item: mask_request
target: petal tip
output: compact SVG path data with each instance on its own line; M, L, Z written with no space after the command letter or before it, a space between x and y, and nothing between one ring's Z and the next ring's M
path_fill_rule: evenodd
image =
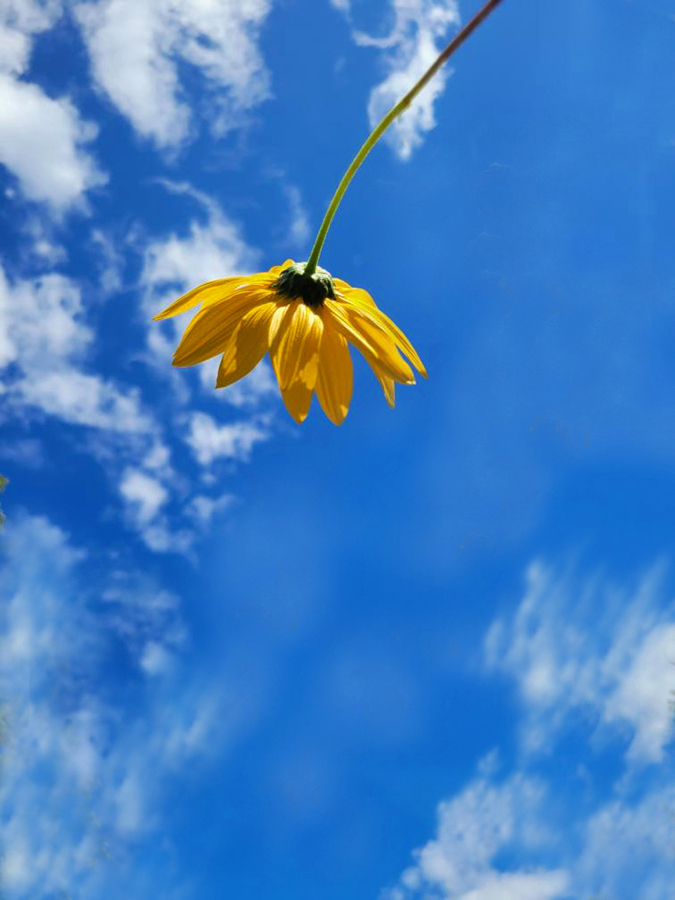
M325 412L326 416L333 425L338 427L342 425L348 413L348 408L342 408L338 413L330 414Z

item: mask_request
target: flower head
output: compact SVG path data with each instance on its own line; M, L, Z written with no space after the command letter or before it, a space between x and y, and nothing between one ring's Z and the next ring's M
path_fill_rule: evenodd
M298 423L307 417L314 390L325 413L332 422L339 425L347 415L352 393L352 366L348 343L353 344L367 360L379 381L389 404L394 406L394 383L415 384L412 368L400 353L405 354L415 368L426 377L424 366L407 338L377 306L365 290L353 287L319 267L310 275L305 273L305 264L287 260L283 265L272 267L269 271L248 276L237 276L208 282L188 292L156 316L157 320L171 317L199 305L200 309L190 322L174 354L173 365L180 367L192 366L222 353L216 388L226 387L249 373L268 351L287 410Z

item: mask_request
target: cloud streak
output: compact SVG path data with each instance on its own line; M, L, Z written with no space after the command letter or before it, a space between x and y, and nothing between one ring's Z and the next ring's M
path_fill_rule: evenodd
M389 33L381 37L370 35L354 28L353 37L357 45L381 50L386 77L371 90L368 104L368 114L371 127L375 126L391 108L413 85L432 63L440 51L450 28L460 23L457 0L392 0L391 11L394 21ZM444 90L450 70L444 67L416 99L413 104L389 129L384 138L401 160L408 161L422 143L426 134L435 127L434 105ZM354 18L349 0L332 0L334 6L346 15L352 23Z
M2 718L4 725L3 777L0 792L2 804L0 875L6 897L19 900L59 893L100 898L147 895L147 865L130 865L135 859L164 858L159 870L166 872L172 843L165 831L165 798L187 771L206 764L214 752L221 756L242 725L224 679L217 687L183 671L180 655L189 637L180 613L180 599L145 576L113 563L104 574L105 589L91 582L90 554L75 548L66 533L44 517L15 515L4 535L0 574L4 600L0 614L0 659ZM179 888L170 875L154 881L154 895L170 897ZM112 655L124 649L115 682L105 679Z
M572 574L561 575L541 563L533 563L527 571L527 590L515 614L493 622L485 642L485 658L488 670L504 673L514 680L521 698L526 723L523 734L524 745L533 752L545 746L553 734L568 726L575 711L584 710L592 715L598 728L618 728L631 734L626 751L628 761L637 764L660 762L673 735L673 720L668 701L675 686L675 608L662 600L663 567L658 566L648 573L632 593L596 577L581 584Z
M26 199L46 203L58 216L73 207L86 208L84 196L87 191L106 182L107 178L98 166L89 148L99 132L95 125L82 119L77 109L68 97L51 98L41 87L27 79L34 35L53 27L61 12L60 3L37 4L29 1L23 3L7 2L0 11L0 161L17 179Z
M438 805L438 825L434 837L414 852L414 862L385 894L388 900L563 900L569 897L610 896L616 900L632 900L637 896L654 900L667 896L675 876L675 793L665 759L673 732L668 700L675 685L673 662L675 609L663 601L663 565L645 573L633 591L618 587L599 574L581 580L575 573L534 561L527 569L525 594L514 612L497 618L486 635L484 676L499 672L516 682L521 704L520 750L510 772L496 750L480 763L477 774L462 790ZM606 789L588 779L588 770L600 765L607 745L597 738L603 731L624 748L623 761ZM550 760L568 737L575 738L575 763L564 778L551 772Z
M269 78L257 45L259 33L270 9L269 0L249 0L245 5L236 0L146 0L142 4L131 0L101 0L76 4L75 10L89 54L94 80L138 134L161 148L176 148L189 139L195 126L191 102L179 75L179 68L187 66L199 74L205 95L202 114L212 131L221 134L244 123L247 113L270 95Z
M152 419L142 408L139 392L133 389L125 389L85 368L94 343L94 333L86 323L80 288L73 280L54 272L39 278L10 280L0 266L0 370L5 376L3 391L12 403L37 410L72 424L129 434L150 433L154 427Z

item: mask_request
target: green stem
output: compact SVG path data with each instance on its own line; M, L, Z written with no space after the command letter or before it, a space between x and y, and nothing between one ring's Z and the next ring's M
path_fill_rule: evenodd
M483 7L461 30L445 48L430 67L419 80L406 94L384 117L371 133L357 154L342 178L327 210L321 225L305 268L305 275L312 275L315 271L324 242L331 223L350 182L370 151L393 121L408 108L416 96L450 57L502 0L488 0Z

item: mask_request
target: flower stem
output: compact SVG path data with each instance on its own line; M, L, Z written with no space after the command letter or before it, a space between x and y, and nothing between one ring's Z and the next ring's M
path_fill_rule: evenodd
M458 33L445 48L430 67L410 90L405 95L384 117L371 133L353 160L340 182L323 219L305 268L305 275L312 275L315 271L324 242L331 223L350 182L370 151L393 121L408 108L417 95L449 58L502 0L488 0L482 8Z

